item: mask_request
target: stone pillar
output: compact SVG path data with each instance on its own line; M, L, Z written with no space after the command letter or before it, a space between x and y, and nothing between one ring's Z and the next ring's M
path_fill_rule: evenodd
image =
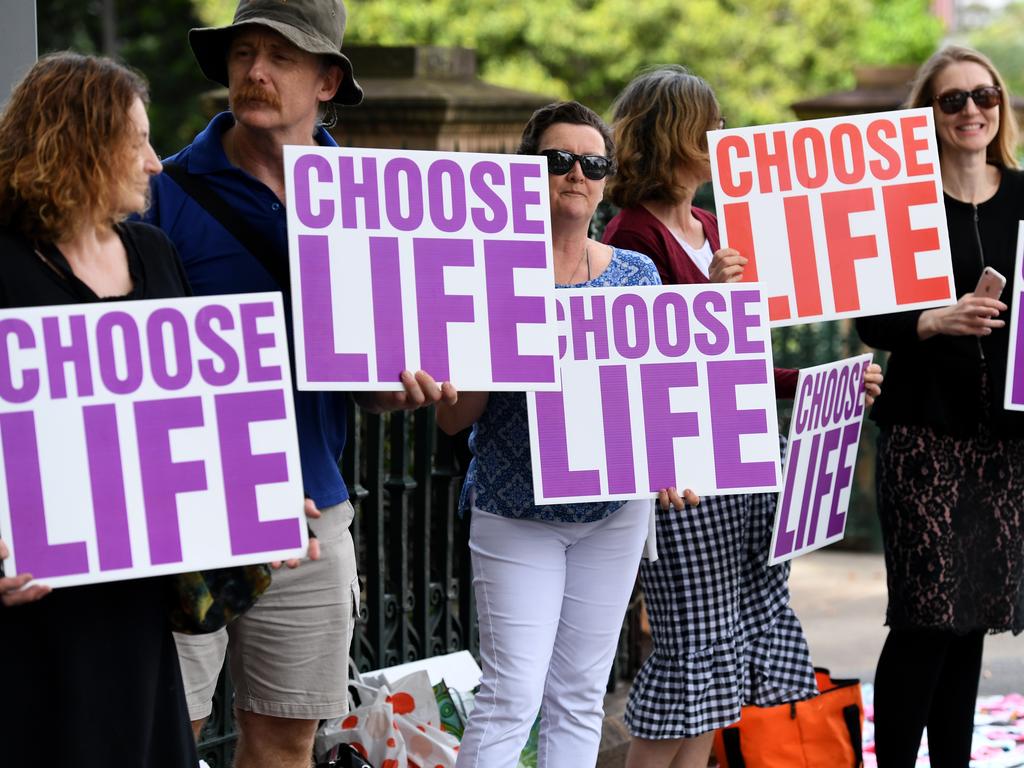
M515 152L522 129L535 109L554 100L545 96L487 84L477 77L476 53L473 49L420 46L390 47L354 46L346 48L365 93L363 104L353 108L339 108L339 121L331 132L342 146L480 152Z

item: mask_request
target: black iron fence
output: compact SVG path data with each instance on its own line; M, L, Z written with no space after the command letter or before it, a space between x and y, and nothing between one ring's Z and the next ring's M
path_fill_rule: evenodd
M472 591L468 544L468 525L458 515L458 500L468 458L465 436L450 438L437 430L433 409L378 415L365 413L349 403L349 438L341 465L356 513L352 526L361 588L361 603L350 654L358 669L365 671L465 649L477 654L477 626ZM236 732L230 705L231 691L226 674L222 673L212 715L201 736L200 755L213 768L227 768L231 763Z
M345 479L359 478L349 485L356 511L353 532L364 599L351 652L358 669L364 671L464 649L477 653L477 638L468 549L468 527L458 515L458 500L468 456L464 438L449 438L436 429L433 409L379 416L361 413L353 407L349 413L354 435L342 461Z

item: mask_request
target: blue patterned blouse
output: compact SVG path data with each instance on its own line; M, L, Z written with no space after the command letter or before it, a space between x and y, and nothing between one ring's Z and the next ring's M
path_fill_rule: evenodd
M474 455L468 470L460 501L460 511L464 513L470 509L471 501L478 508L490 513L514 518L583 523L601 520L624 505L625 501L592 502L558 505L535 505L534 500L526 395L521 392L493 392L489 396L485 411L474 425L469 441L469 446ZM614 249L612 258L606 270L591 281L565 287L607 287L661 285L657 269L648 257L634 251Z

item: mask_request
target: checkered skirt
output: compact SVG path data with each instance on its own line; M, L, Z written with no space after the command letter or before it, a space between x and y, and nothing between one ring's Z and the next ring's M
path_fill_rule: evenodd
M789 563L769 568L767 564L775 507L775 493L703 498L699 507L680 513L659 513L656 520L659 560L641 562L640 574L653 636L653 651L634 679L624 719L633 736L649 739L690 738L737 721L743 704L766 706L808 698L816 693L813 669L802 628L788 604Z

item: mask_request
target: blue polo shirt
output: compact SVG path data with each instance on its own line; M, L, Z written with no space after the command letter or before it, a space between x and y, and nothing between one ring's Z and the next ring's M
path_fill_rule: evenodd
M195 295L209 295L277 291L281 289L260 262L166 174L160 174L152 180L152 204L144 219L163 229L176 246ZM169 159L184 167L191 174L202 175L209 186L246 219L257 233L278 252L286 264L288 251L285 207L267 186L228 161L222 145L222 134L235 123L231 112L217 114L192 143ZM346 394L331 392L294 391L294 398L304 491L320 509L347 500L348 492L338 466L346 438ZM326 130L318 128L315 138L320 145L337 146ZM284 295L286 318L291 339L290 296Z

